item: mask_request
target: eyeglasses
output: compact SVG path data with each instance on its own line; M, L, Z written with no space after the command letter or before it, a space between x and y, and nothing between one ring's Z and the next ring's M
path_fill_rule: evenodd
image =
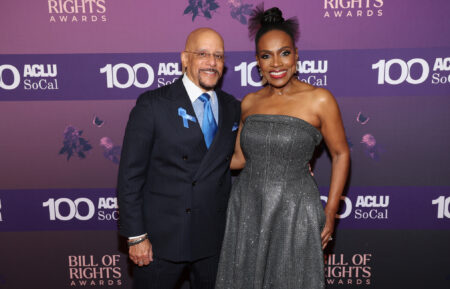
M195 54L199 59L204 60L208 59L212 56L213 56L215 60L219 62L223 62L224 60L224 56L223 54L215 53L211 53L203 51L198 52L192 51L185 51L183 52Z

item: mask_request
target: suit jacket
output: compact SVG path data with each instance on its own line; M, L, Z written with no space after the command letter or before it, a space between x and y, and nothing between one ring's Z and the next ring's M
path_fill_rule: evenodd
M178 112L179 108L185 109L187 114L195 117L195 113L181 79L174 83L140 95L135 106L131 111L124 138L118 178L119 233L127 237L147 233L152 244L154 256L173 261L191 261L219 253L223 237L227 204L231 185L231 179L229 167L234 148L240 116L240 103L232 96L220 90L216 90L219 106L218 130L208 151L206 147L202 132L198 122L188 121L186 126Z

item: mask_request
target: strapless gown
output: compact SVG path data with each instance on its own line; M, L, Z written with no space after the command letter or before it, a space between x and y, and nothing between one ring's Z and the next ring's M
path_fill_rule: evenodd
M267 115L258 114L247 117L240 136L241 146L246 159L245 167L235 181L230 196L227 214L227 222L220 259L215 289L313 289L324 288L324 262L320 234L326 221L316 182L310 174L308 165L316 146L322 141L322 136L318 130L309 123L298 118L282 115Z

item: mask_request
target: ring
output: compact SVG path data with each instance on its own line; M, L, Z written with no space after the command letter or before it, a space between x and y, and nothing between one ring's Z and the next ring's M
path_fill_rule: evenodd
M144 264L142 263L144 262L140 261L139 260L138 265L142 265L141 266Z
M330 236L328 240L329 241L333 240L332 236L331 238Z

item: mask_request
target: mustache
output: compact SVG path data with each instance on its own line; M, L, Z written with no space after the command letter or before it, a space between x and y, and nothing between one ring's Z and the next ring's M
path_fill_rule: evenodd
M199 70L200 72L205 71L210 72L214 72L220 75L219 71L217 69L209 68L207 69L201 69Z

